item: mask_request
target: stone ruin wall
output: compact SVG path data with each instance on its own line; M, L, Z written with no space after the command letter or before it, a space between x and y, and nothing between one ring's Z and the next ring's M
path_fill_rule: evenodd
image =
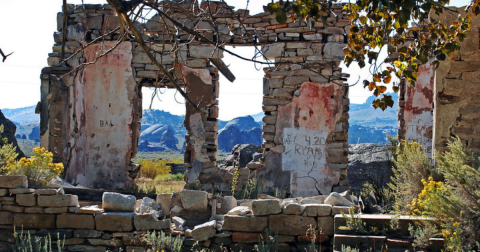
M243 26L221 2L211 2L216 28L206 21L188 19L186 15L171 7L164 7L176 20L190 27L197 21L198 31L210 39L216 38L226 45L248 46L261 45L266 58L276 60L269 68L265 68L264 91L264 159L252 168L268 187L281 191L282 195L301 196L324 194L344 188L348 183L346 175L348 148L348 88L344 83L346 76L338 66L342 59L349 20L342 19L341 6L333 7L338 17L330 16L327 27L317 22L311 30L304 22L290 22L285 25L277 24L274 16L264 12L250 17L245 9L235 11ZM134 40L121 42L116 49L81 71L69 72L81 63L90 62L98 49L108 50L120 35L114 31L69 59L59 67L63 21L63 13L58 13L58 32L54 33L55 45L48 59L49 67L42 69L41 101L36 111L41 113L41 145L54 153L55 161L64 163L66 167L66 180L94 188L124 188L139 170L130 160L136 155L140 130L142 87L172 87L170 83L156 80L163 77ZM209 62L223 57L223 52L201 41L195 40L183 30L176 32L171 24L166 24L156 15L143 24L136 24L155 53L155 57L168 69L172 69L193 100L206 112L202 114L187 105L185 123L188 130L185 163L188 167L186 187L211 190L213 185L217 191L230 191L233 172L218 169L216 165L218 120L219 71ZM116 28L119 24L114 11L109 5L69 5L66 50L66 58L101 35ZM240 183L253 174L249 168L240 168ZM191 2L186 1L182 6L191 10ZM176 45L167 43L172 39L180 43ZM58 78L67 73L63 79Z
M422 144L429 158L433 158L435 152L444 152L447 148L448 140L452 137L459 137L467 148L475 153L480 153L480 107L478 103L480 99L480 64L479 57L480 45L479 41L480 17L474 17L471 24L471 29L464 42L461 43L461 50L442 62L437 69L429 63L420 67L415 87L409 84L401 86L399 106L399 139L404 139ZM446 17L450 23L457 18L449 13ZM463 8L456 8L459 12L464 13Z

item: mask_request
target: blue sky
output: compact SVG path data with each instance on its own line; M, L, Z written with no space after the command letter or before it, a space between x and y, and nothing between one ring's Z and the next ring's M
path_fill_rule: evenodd
M56 14L61 11L62 0L50 0L44 1L34 0L12 1L2 0L0 4L0 9L4 10L0 16L0 30L2 34L0 38L0 47L6 53L15 52L4 63L0 63L0 108L16 108L34 105L40 100L40 70L47 65L48 53L52 52L53 40L53 34L56 29ZM238 79L232 84L222 77L220 81L221 85L220 92L220 119L225 120L240 116L262 112L263 67L226 55L224 61L228 64ZM184 105L175 102L175 91L168 91L163 94L152 104L153 108L165 110L178 115L186 113ZM352 103L363 103L371 93L360 84L350 89L350 98ZM251 13L257 13L263 10L263 5L269 4L270 0L249 0L249 8ZM352 66L344 71L351 74L351 82L355 82L359 76L366 77L367 71ZM253 56L253 47L238 47L233 49L234 52L249 57ZM229 4L244 9L248 0L226 0ZM143 90L144 100L143 106L148 109L150 101L151 90ZM450 5L461 6L468 4L471 0L453 0ZM106 0L84 0L85 3L106 3ZM68 0L68 3L81 4L82 0ZM22 9L22 12L14 11Z

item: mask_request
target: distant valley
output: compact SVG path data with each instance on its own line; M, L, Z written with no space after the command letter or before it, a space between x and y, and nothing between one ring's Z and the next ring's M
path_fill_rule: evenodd
M187 132L184 126L184 116L173 115L168 112L160 110L148 109L143 111L141 135L139 143L139 151L144 152L159 152L164 151L183 152L185 139ZM393 108L388 108L385 112L379 109L375 110L371 105L374 98L370 97L364 104L350 104L349 137L349 144L368 143L387 144L386 134L396 135L398 128L397 115L398 111L397 102ZM238 144L249 143L259 145L263 142L261 129L262 125L263 112L254 115L235 118L229 121L218 121L219 128L218 147L221 152L230 152L234 145ZM28 154L32 146L38 146L40 139L39 115L35 114L35 106L13 109L1 109L3 114L17 125L16 139L17 137L20 147ZM393 100L398 101L398 95L393 94Z

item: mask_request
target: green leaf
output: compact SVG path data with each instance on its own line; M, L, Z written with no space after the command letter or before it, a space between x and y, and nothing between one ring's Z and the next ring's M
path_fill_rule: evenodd
M276 21L280 23L281 24L285 24L287 20L287 18L286 14L284 10L280 8L279 7L276 11Z

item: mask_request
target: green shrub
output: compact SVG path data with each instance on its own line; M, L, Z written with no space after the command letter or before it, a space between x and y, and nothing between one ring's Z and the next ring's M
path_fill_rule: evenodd
M4 173L3 169L7 164L8 161L12 162L18 157L18 153L16 151L16 146L15 148L11 142L9 145L7 138L0 138L0 174ZM0 134L4 132L4 126L0 124Z
M154 180L156 182L174 181L184 181L185 179L185 175L181 173L173 174L172 174L168 173L170 174L160 175L156 176Z
M397 149L397 154L396 159L393 160L395 166L392 169L393 173L392 182L387 185L394 191L395 202L393 206L394 210L400 213L405 213L409 210L408 206L416 196L420 194L424 186L420 179L426 179L435 173L431 162L424 152L422 146L416 142L410 143L402 141L400 146Z
M170 166L165 165L168 163L183 163L183 160L179 158L175 159L159 159L155 160L145 159L140 159L136 162L141 165L140 170L140 177L145 178L149 178L154 179L158 176L163 176L168 174L171 170Z
M148 230L147 233L147 241L150 245L154 251L176 252L180 252L182 245L183 242L179 234L178 236L174 238L171 234L167 236L163 231L158 232L158 236L155 231L151 234Z
M32 236L28 231L27 234L18 234L14 229L14 234L15 244L13 247L13 251L20 252L53 252L52 246L57 248L55 251L63 251L65 242L65 237L62 241L60 238L60 234L57 232L57 240L56 245L52 245L52 240L50 234L45 237Z

